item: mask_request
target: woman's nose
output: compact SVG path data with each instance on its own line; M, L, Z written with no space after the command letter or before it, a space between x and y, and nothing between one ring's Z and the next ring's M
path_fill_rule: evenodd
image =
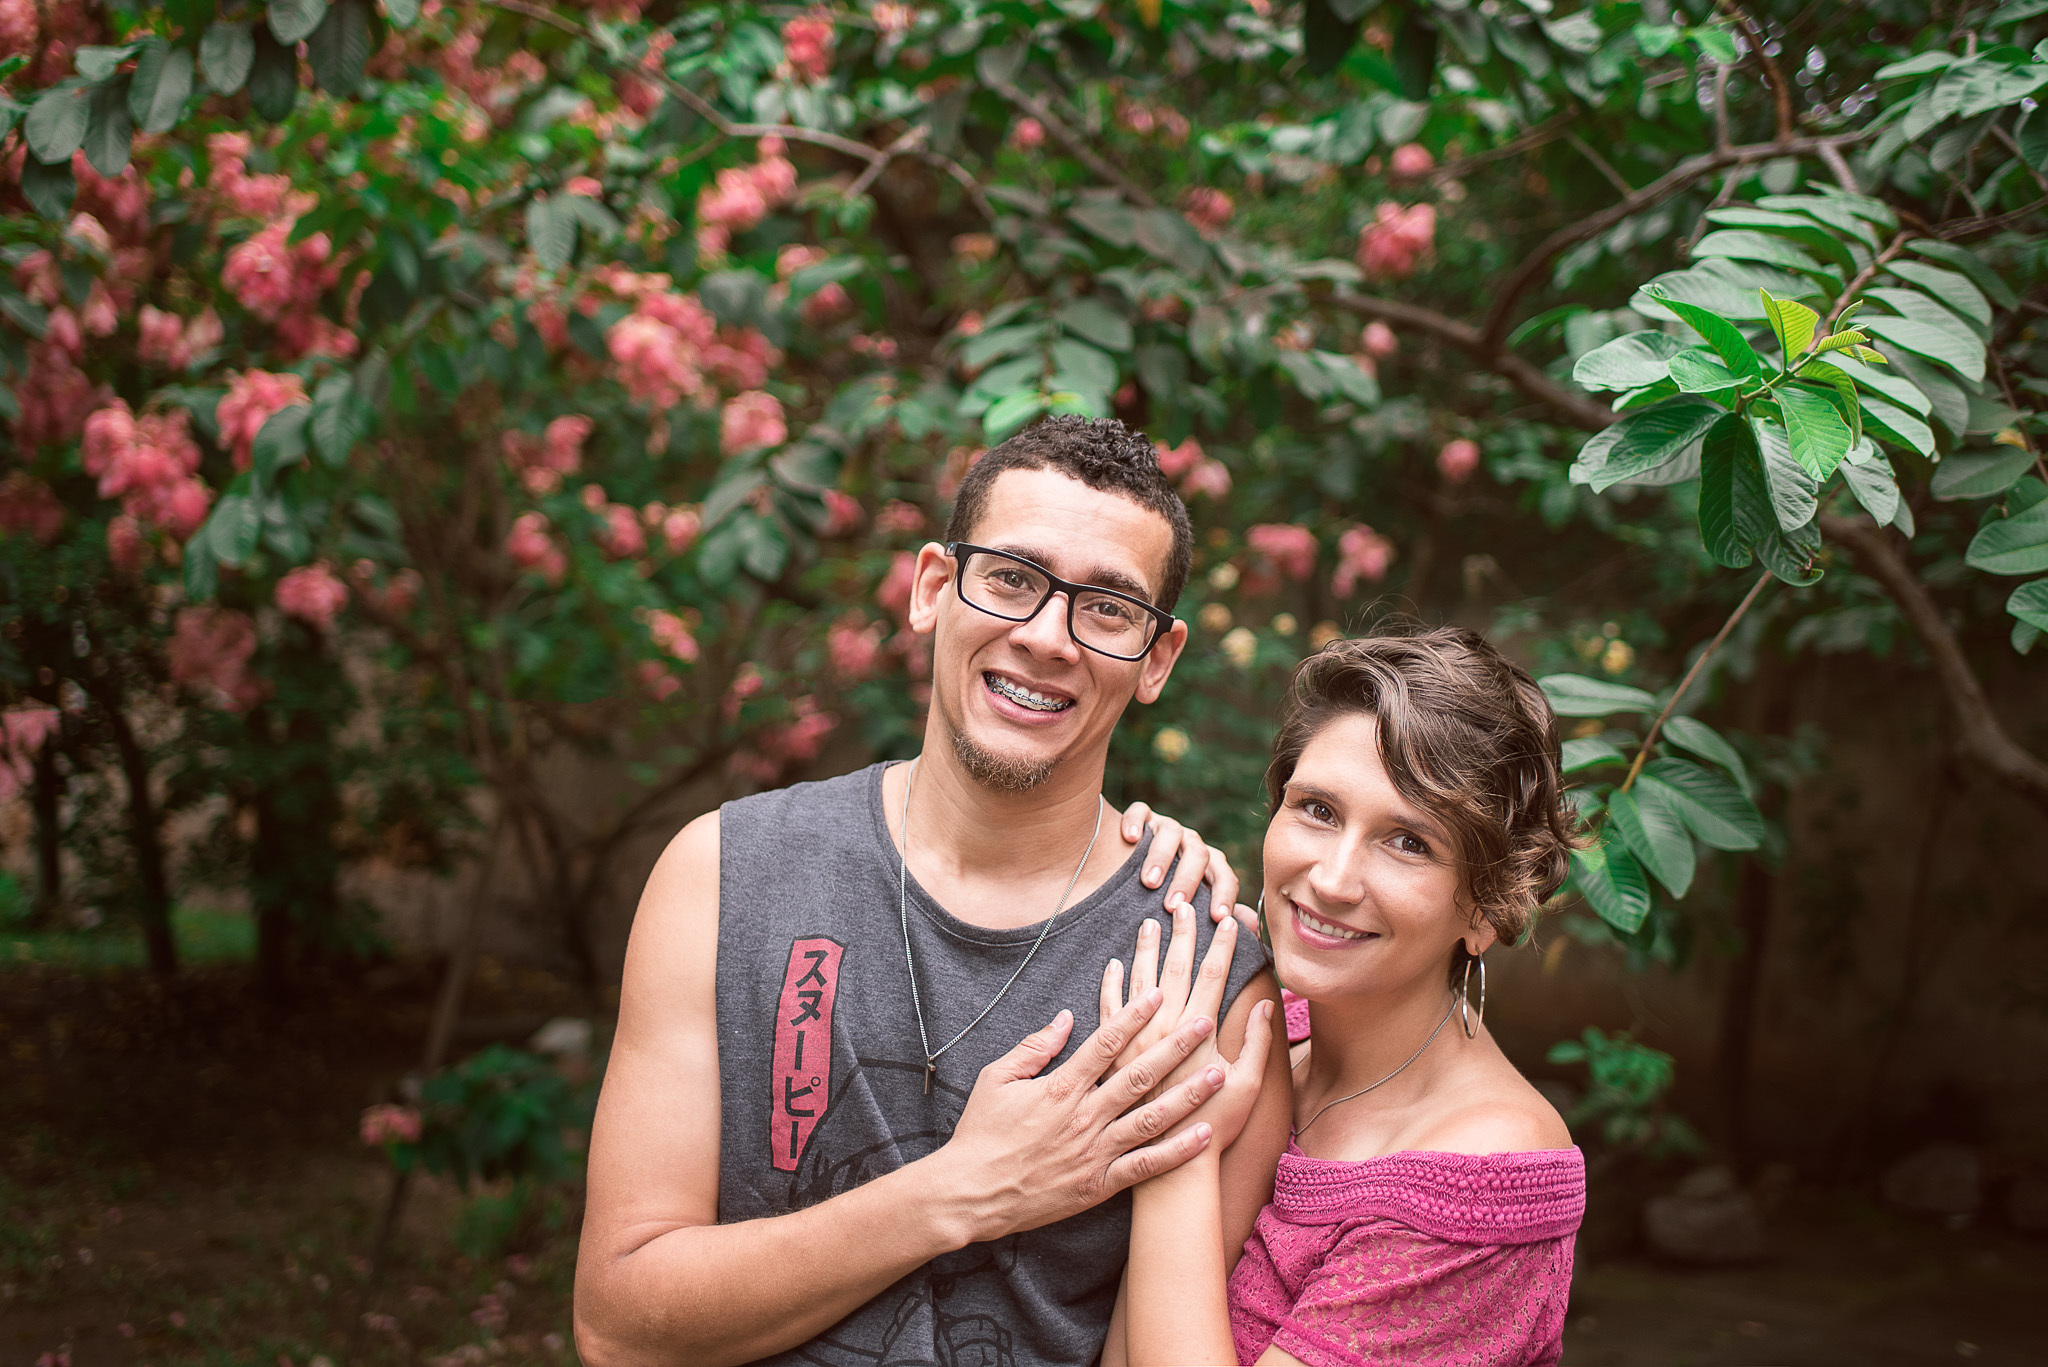
M1327 901L1332 907L1349 906L1363 900L1365 889L1361 861L1355 852L1347 848L1332 852L1331 856L1318 860L1310 870L1309 881L1311 889L1319 899Z

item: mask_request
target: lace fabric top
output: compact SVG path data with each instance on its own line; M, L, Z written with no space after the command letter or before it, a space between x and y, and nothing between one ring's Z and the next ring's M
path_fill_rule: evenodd
M1520 1367L1558 1364L1571 1278L1575 1237L1585 1209L1585 1167L1579 1149L1481 1155L1410 1151L1357 1162L1313 1159L1291 1144L1279 1163L1273 1200L1261 1213L1228 1286L1231 1320L1239 1362L1252 1364L1271 1343L1313 1367Z

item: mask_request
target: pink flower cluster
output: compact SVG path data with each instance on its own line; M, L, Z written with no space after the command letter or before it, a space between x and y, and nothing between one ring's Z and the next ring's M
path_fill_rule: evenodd
M1124 101L1116 108L1116 119L1121 126L1140 136L1159 136L1171 145L1178 146L1185 143L1191 131L1190 121L1179 111L1169 106L1154 107L1137 101Z
M751 166L726 168L718 172L713 186L700 191L696 207L698 246L701 254L715 259L725 253L733 233L755 227L769 211L787 202L794 194L797 181L795 167L782 154L785 146L779 137L771 136L760 139L761 160Z
M370 1106L362 1114L359 1127L360 1141L367 1146L378 1147L394 1142L419 1143L423 1132L422 1118L417 1108L387 1103Z
M0 485L0 531L10 535L27 533L44 546L52 545L61 534L65 519L64 508L48 485L20 470L15 470Z
M636 276L624 271L605 283L635 302L634 311L612 325L605 337L619 380L635 400L655 409L672 408L686 399L709 403L706 376L736 389L759 388L781 356L757 329L717 329L714 319L695 296L670 291L666 275Z
M721 451L728 456L751 449L781 445L788 437L785 415L780 401L764 391L755 390L739 394L725 404L721 414L720 437Z
M1389 170L1392 176L1398 179L1413 179L1427 174L1436 164L1433 156L1428 149L1417 143L1407 143L1395 149L1389 158Z
M505 543L505 550L511 561L520 569L538 572L551 584L560 584L567 568L565 553L551 535L551 525L544 513L529 510L514 520Z
M827 631L827 649L834 673L843 683L853 683L872 676L878 669L887 628L885 623L867 621L857 612L850 612L840 617Z
M1046 133L1042 124L1034 118L1027 117L1018 120L1012 127L1006 140L1009 146L1017 150L1026 151L1033 150L1043 145L1046 139Z
M173 635L165 650L172 680L206 694L214 706L231 711L244 711L267 696L267 686L248 669L257 644L255 624L247 614L211 604L181 608L175 620Z
M123 499L123 511L132 519L157 525L178 542L188 539L204 523L214 494L197 474L202 452L189 433L189 415L183 408L136 417L122 400L116 399L85 420L81 456L86 473L97 477L100 497ZM110 550L119 560L132 551L122 544L126 533L110 531Z
M826 521L820 532L821 536L828 539L846 536L858 530L864 521L864 513L858 500L838 489L828 489L821 494L826 507Z
M0 712L0 803L11 802L33 782L33 759L38 751L59 730L61 715L57 709L43 704L32 703Z
M1369 526L1361 524L1348 529L1338 538L1338 566L1332 580L1332 591L1341 596L1348 596L1361 579L1376 583L1383 580L1395 555L1395 548L1389 540Z
M822 327L841 320L855 311L854 301L839 281L830 281L813 292L803 301L800 312L804 322L814 327ZM802 244L792 244L781 249L777 258L777 277L785 286L798 271L831 259L828 253L818 248Z
M1436 463L1440 473L1448 483L1457 484L1465 482L1478 468L1481 454L1479 446L1474 440L1461 438L1447 442L1440 450Z
M1365 326L1361 334L1361 345L1366 355L1375 361L1388 359L1399 351L1398 337L1385 322L1376 320Z
M923 510L915 505L902 500L892 500L875 515L874 524L876 530L886 536L915 536L926 530L927 518Z
M253 442L267 420L286 407L310 403L302 380L298 375L250 369L233 377L216 410L216 424L222 444L230 449L236 470L248 470L253 458Z
M288 241L295 220L280 218L229 251L222 272L222 282L251 313L274 324L280 345L290 356L321 355L343 358L354 355L359 342L352 332L333 323L318 311L320 297L340 279L340 267L332 259L332 244L326 233L314 233L293 244Z
M1182 207L1185 214L1203 236L1212 237L1226 227L1234 212L1234 203L1227 193L1214 187L1198 186L1188 190L1182 199Z
M656 647L677 660L687 664L697 662L701 651L688 622L678 614L661 610L653 610L647 613L646 622L650 637Z
M0 58L22 55L30 59L29 87L38 88L52 84L71 73L72 56L78 46L97 37L98 28L87 5L75 0L53 0L39 5L35 0L5 0L0 5Z
M144 364L178 370L185 369L221 344L225 330L218 315L211 306L189 320L145 303L138 313L138 357Z
M813 84L822 81L830 71L834 36L833 23L828 13L820 9L785 22L781 31L785 57L792 74L803 83Z
M274 591L274 601L281 612L298 619L318 630L326 630L348 601L349 591L328 562L320 561L293 569L281 578Z
M46 340L29 346L27 373L15 390L20 412L13 424L17 449L24 458L31 458L39 445L49 442L66 442L78 437L89 414L110 397L110 389L94 386L64 348Z
M1220 461L1206 456L1204 450L1192 436L1175 448L1166 448L1163 443L1157 444L1158 458L1161 469L1168 479L1178 481L1183 496L1191 498L1199 494L1219 498L1226 496L1231 488L1231 478L1227 467Z
M253 146L252 138L246 133L223 132L210 135L207 140L209 167L206 185L233 214L245 218L268 220L285 213L292 199L292 185L289 177L281 174L249 174L245 161Z
M1265 558L1286 578L1297 581L1305 579L1312 573L1318 552L1316 538L1311 530L1297 524L1257 524L1248 529L1245 539L1248 547Z
M906 625L916 574L916 555L908 551L897 551L892 557L889 567L874 592L874 600L878 606Z
M701 513L697 508L686 506L671 507L659 502L651 502L642 509L643 522L650 531L658 533L667 551L672 555L681 555L693 545L701 529Z
M786 766L814 761L821 751L825 738L837 727L838 719L832 712L822 710L814 697L805 694L792 702L793 720L784 724L765 728L757 738L758 750L743 750L735 754L732 765L735 772L764 784L776 782Z
M606 558L614 561L637 558L645 554L648 544L639 517L628 505L609 502L605 492L600 485L589 484L580 492L584 506L599 519L591 538Z
M376 581L376 565L370 559L359 559L350 568L349 576L358 598L376 615L388 618L402 617L411 609L424 585L424 580L418 571L408 567L392 572L381 586Z
M1357 250L1358 265L1369 280L1394 281L1406 279L1433 254L1436 214L1434 205L1424 203L1404 208L1391 202L1383 202L1376 207L1375 220L1362 230Z
M682 687L682 681L674 672L657 660L642 660L635 667L635 674L642 686L656 702L664 702Z
M564 415L551 421L539 438L515 429L502 433L500 441L502 455L527 492L537 497L553 493L560 488L563 478L578 471L581 465L582 447L593 427L592 421L583 415Z

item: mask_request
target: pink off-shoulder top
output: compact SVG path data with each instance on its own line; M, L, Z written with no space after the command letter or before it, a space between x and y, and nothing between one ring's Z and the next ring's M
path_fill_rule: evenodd
M1273 1200L1261 1213L1229 1283L1230 1316L1239 1363L1251 1364L1273 1343L1311 1367L1521 1367L1559 1363L1576 1237L1585 1205L1585 1166L1579 1149L1476 1155L1411 1151L1355 1162L1312 1159L1291 1144L1278 1165Z

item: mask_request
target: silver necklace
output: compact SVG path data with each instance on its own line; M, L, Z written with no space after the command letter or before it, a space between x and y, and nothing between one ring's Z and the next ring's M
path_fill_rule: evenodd
M1063 911L1099 837L1103 803L1098 794L1095 828L1087 847L1051 917L1045 921L1025 957L1003 987L981 1012L959 1032L936 1051L931 1049L921 1006L907 917L907 864L909 799L918 761L913 760L907 775L900 819L901 850L899 856L899 913L914 1010L926 1060L923 1077L923 1093L930 1094L938 1060L986 1018L1019 978L1042 944L1053 922Z
M1326 1103L1304 1124L1295 1129L1294 1136L1298 1139L1326 1112L1333 1107L1369 1093L1390 1080L1416 1061L1435 1039L1450 1019L1457 1006L1458 998L1454 995L1452 1003L1437 1026L1419 1048L1405 1061L1391 1072L1368 1086L1348 1095Z

